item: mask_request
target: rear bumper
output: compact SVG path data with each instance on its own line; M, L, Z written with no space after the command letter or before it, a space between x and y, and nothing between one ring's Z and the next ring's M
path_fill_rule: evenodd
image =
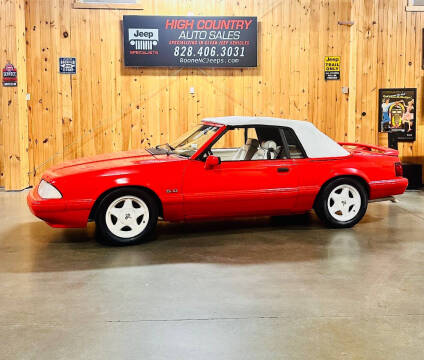
M77 228L86 226L93 202L91 199L83 200L50 199L43 199L39 196L37 191L38 187L34 187L29 193L27 197L27 203L32 213L37 217L43 220L53 227Z
M369 183L370 191L370 195L369 199L372 200L380 198L383 198L395 195L403 194L408 186L408 180L402 177L398 177L398 178L387 180L372 181Z

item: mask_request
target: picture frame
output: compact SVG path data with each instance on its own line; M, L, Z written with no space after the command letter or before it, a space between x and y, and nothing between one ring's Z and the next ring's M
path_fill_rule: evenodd
M119 1L109 0L92 2L81 0L73 0L73 8L78 9L105 9L128 10L143 10L143 6L141 4L141 0L135 0L134 3Z
M415 12L423 12L424 10L424 4L418 4L417 6L416 0L407 0L406 11Z
M388 133L392 136L396 137L397 141L402 142L412 142L416 140L416 120L417 88L385 88L379 90L378 107L379 105L378 126L378 131Z

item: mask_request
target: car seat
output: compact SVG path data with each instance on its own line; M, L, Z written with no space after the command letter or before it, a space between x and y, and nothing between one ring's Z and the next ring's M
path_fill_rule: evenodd
M245 145L244 145L238 149L232 160L234 161L237 160L251 160L257 151L259 146L259 143L257 139L249 138L248 138Z
M264 141L262 142L260 147L252 159L255 160L259 160L274 159L276 158L278 153L279 153L279 148L276 143L272 140L267 140L269 141Z

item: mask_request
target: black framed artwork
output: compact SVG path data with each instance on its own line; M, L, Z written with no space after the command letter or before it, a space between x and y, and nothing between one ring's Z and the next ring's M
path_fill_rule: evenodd
M417 88L393 88L391 89L379 89L379 118L378 122L379 132L385 132L389 133L391 137L396 137L397 141L416 141L416 108Z

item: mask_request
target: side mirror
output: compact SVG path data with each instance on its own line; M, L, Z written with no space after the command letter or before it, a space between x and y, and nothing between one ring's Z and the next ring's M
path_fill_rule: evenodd
M211 169L217 166L221 163L221 161L220 157L215 156L211 155L209 155L206 160L205 165L205 169Z

